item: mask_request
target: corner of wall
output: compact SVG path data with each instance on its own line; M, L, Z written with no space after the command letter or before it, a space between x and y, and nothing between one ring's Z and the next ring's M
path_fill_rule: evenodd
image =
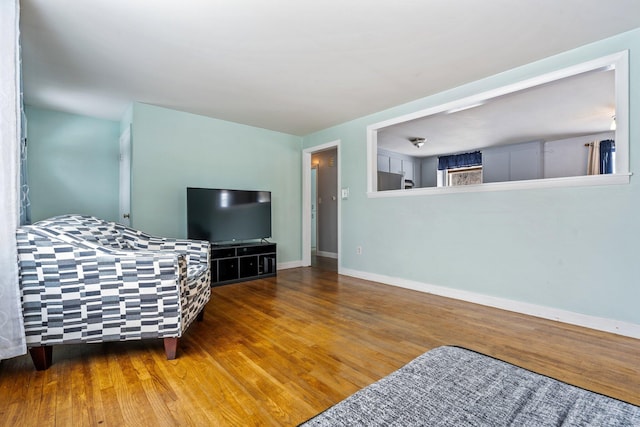
M133 120L133 103L127 107L127 108L123 114L121 119L120 122L120 133L122 133L126 128L132 124Z

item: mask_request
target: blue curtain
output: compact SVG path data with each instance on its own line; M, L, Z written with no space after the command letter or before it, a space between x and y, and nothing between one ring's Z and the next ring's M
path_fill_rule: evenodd
M479 150L475 152L472 152L452 155L442 156L438 157L438 170L442 170L466 167L477 166L482 165L482 154Z
M600 174L613 174L613 154L615 151L615 144L614 140L602 140L599 145L600 151Z

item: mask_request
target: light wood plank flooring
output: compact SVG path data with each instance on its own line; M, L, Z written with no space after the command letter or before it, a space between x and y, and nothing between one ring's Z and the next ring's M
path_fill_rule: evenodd
M328 257L318 256L313 252L311 255L311 266L316 269L324 270L328 271L337 272L338 270L337 263L337 259Z
M54 364L49 370L36 373L27 355L0 362L0 424L16 426L168 426L187 425L202 426L295 425L393 371L424 352L440 345L461 345L552 377L636 404L640 404L640 341L385 285L337 275L328 269L301 268L282 271L274 278L214 288L203 322L193 324L180 342L178 360L166 361L161 340L54 347Z

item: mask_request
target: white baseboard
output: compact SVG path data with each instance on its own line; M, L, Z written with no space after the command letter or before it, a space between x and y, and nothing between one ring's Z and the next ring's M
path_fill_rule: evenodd
M640 339L640 325L611 319L582 314L564 310L480 294L472 292L445 287L409 280L344 268L339 268L339 274L345 275L386 284L465 301L537 317L611 333L634 338Z
M302 267L302 263L301 259L296 261L292 261L288 262L280 263L277 264L277 270L282 270L300 267Z
M320 251L316 251L316 255L318 256L336 259L338 258L338 254L333 252Z

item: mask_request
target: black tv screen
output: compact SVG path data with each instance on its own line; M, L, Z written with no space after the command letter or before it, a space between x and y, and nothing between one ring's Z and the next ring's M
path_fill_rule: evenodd
M262 239L271 237L271 191L258 191L219 189L195 188L187 187L187 226L189 239L207 240L213 243L234 242L238 241Z

